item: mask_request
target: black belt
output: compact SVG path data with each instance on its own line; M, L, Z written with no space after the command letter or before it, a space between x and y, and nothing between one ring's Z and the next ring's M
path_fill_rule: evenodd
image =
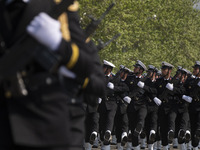
M59 82L58 77L49 73L40 73L33 75L29 77L25 78L25 84L28 90L33 91L34 91L44 88L52 86L59 85Z
M47 73L41 73L34 75L26 80L28 80L28 84L27 84L29 89L33 92L38 92L36 91L44 89L46 88L47 90L52 88L53 89L58 90L62 93L64 93L66 98L67 98L67 103L70 104L79 104L83 102L83 99L80 93L81 87L76 81L76 80L69 78L64 77L61 79L55 75L54 75Z

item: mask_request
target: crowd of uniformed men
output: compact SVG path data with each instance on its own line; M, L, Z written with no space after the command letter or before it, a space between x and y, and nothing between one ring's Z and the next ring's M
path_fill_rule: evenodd
M117 149L121 150L125 148L128 150L134 149L135 150L139 150L142 146L144 139L146 139L148 149L152 150L155 149L160 149L167 150L174 139L177 139L179 149L184 150L188 149L187 147L187 143L191 143L193 150L197 150L200 137L200 61L198 61L194 64L192 73L186 69L179 66L176 71L176 73L172 78L171 71L176 68L171 64L163 61L161 65L161 71L152 65L148 65L148 69L139 59L136 63L133 71L121 64L119 71L115 74L112 73L112 69L116 66L108 61L104 60L103 65L103 69L106 81L106 96L98 98L98 106L94 107L87 105L86 114L86 126L85 149L88 150L92 148L92 145L99 135L99 141L101 141L101 149L106 150L110 149L111 138L115 136L117 140Z

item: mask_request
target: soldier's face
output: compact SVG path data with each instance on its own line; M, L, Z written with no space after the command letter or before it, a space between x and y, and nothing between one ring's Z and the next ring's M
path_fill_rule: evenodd
M120 75L120 76L122 80L126 80L126 79L128 75L128 73L122 72Z
M168 72L168 68L163 68L162 70L161 68L162 76L166 76Z
M135 72L133 73L139 73L140 67L139 66L135 66L133 71Z
M199 71L199 67L194 67L193 70L193 74L194 76L198 75Z

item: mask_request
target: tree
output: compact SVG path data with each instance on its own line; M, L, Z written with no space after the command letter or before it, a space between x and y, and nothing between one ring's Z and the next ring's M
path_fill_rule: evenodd
M151 64L160 67L162 61L166 61L174 65L175 67L182 66L191 70L191 66L198 60L200 44L200 19L199 10L193 9L193 5L199 1L183 0L132 0L115 0L115 5L113 8L103 21L93 36L93 40L97 43L98 38L104 41L111 39L116 33L121 33L121 37L98 53L102 60L105 59L111 61L117 66L123 64L131 69L136 60L140 60L147 65ZM80 7L81 24L84 28L88 25L90 21L87 15L92 15L97 18L98 18L113 1L109 0L80 0Z

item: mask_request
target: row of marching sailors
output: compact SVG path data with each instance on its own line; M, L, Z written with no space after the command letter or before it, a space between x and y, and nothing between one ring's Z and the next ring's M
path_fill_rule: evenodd
M200 72L200 63L198 60L193 67L193 76L188 77L189 71L183 68L178 68L176 74L172 79L171 73L174 66L166 62L162 62L161 70L162 74L160 78L156 78L157 71L154 66L150 65L148 71L146 67L139 59L134 66L134 70L132 74L129 68L123 67L120 70L114 77L111 72L114 66L113 64L107 61L104 61L104 70L106 81L107 89L105 97L98 99L100 104L96 107L87 105L86 126L85 149L91 149L91 145L97 136L98 131L100 134L100 140L104 142L101 145L101 149L109 150L110 148L111 133L114 123L116 133L118 149L122 149L128 140L127 133L129 129L131 132L131 137L132 149L136 150L140 150L139 140L139 136L144 128L145 130L147 138L148 149L153 150L153 145L156 140L156 135L160 130L160 137L162 142L163 150L168 150L168 144L171 143L175 135L177 135L180 149L185 149L185 142L188 142L191 138L193 149L198 149L198 145L200 136L200 113L199 115L200 107L199 108L200 100L200 84L199 80ZM146 76L142 77L144 71L148 72Z

